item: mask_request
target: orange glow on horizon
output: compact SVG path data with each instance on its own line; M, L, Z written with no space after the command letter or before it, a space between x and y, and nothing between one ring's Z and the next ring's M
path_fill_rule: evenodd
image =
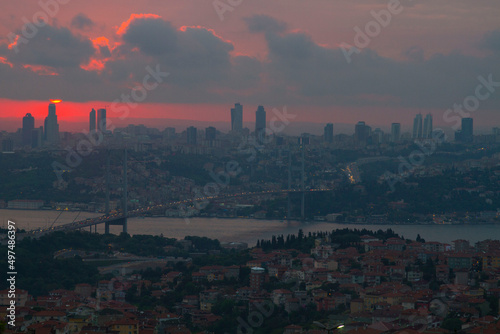
M62 103L62 100L56 99L51 99L50 102L56 104L60 103L61 101Z

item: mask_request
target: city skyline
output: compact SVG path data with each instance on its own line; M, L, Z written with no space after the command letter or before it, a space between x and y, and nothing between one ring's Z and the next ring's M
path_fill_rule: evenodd
M343 1L327 4L292 0L298 11L283 11L282 5L258 0L220 14L211 3L200 5L191 0L174 5L146 4L125 0L108 16L94 10L95 1L62 5L59 12L50 15L48 24L26 38L26 29L33 13L44 12L37 3L9 4L0 16L5 24L0 29L0 87L1 118L15 118L30 113L38 120L42 101L57 95L67 103L59 116L60 121L79 121L88 117L88 112L94 105L109 105L108 118L112 119L118 106L113 101L127 105L125 95L133 106L126 117L149 119L155 118L213 120L225 120L225 108L236 100L254 110L258 105L295 110L298 121L354 123L361 119L372 124L383 118L388 125L395 119L404 125L419 111L433 114L436 127L446 122L448 109L463 117L454 106L470 102L467 98L474 95L478 84L490 83L477 91L482 96L479 105L464 109L479 127L500 122L498 85L500 74L498 66L498 43L500 39L499 9L496 2L490 0L472 9L465 1L436 3L402 4L399 12L373 37L355 32L376 21L372 15L388 10L384 4L365 6ZM152 71L161 81L137 101L131 100L132 90ZM468 19L471 10L483 19L481 26ZM305 10L314 14L299 20L294 13ZM431 13L441 13L446 7L446 14L438 20ZM361 48L355 43L370 37ZM204 15L191 15L201 7ZM109 8L118 2L111 0L104 7ZM348 49L348 45L358 47L359 53ZM191 64L184 63L179 59L190 59ZM16 89L21 81L24 90Z
M243 126L243 105L239 103L235 103L235 107L230 109L229 118L230 129L228 131L239 132L247 130L258 136L258 132L266 130L266 112L263 106L259 105L255 113L254 132L251 131L249 122L244 122L247 127ZM353 134L359 142L359 126L361 125L367 129L360 131L367 132L362 135L364 139L378 131L376 135L379 136L386 132L391 135L389 140L393 142L398 141L401 135L401 123L395 123L382 125L376 124L369 125L364 121L358 121L353 127ZM433 128L433 119L430 113L423 119L421 113L417 113L413 120L413 127L409 129L410 134L412 139L428 139L432 138ZM107 121L107 108L101 108L96 111L93 107L88 115L88 132L96 131L109 132L106 127ZM23 140L23 145L26 145L27 137L31 136L31 132L41 131L43 140L46 141L47 134L43 125L35 129L35 118L28 112L22 119L22 127L18 129L22 130ZM323 126L322 135L326 142L332 142L334 134L333 127L333 122L317 124ZM57 126L57 132L59 132L59 125L55 111L55 105L61 102L61 100L50 100L49 109L49 116L45 118L44 124L46 127L48 119L55 117L55 122ZM498 127L494 126L489 128L484 134L490 134L495 132ZM212 131L217 129L213 126L208 126L206 130L210 129L211 137L215 138L215 132ZM461 118L461 127L463 128L468 119L473 118ZM349 131L345 132L345 128L336 134L349 134ZM467 138L472 138L472 130L468 130ZM155 128L165 130L168 127L152 126ZM455 137L462 129L454 129ZM189 128L197 128L192 124L186 126L186 130ZM144 125L140 124L130 123L126 125ZM49 135L49 137L60 136L58 135ZM372 133L372 126L376 127ZM438 130L444 131L445 129L438 128ZM301 133L310 133L306 130ZM34 147L40 145L33 143ZM472 128L472 124L466 127ZM315 133L315 135L321 135L321 133ZM62 132L72 132L62 130ZM206 138L206 140L215 140L211 139Z

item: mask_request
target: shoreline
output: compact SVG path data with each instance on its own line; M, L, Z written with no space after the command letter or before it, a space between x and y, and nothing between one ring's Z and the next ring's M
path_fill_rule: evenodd
M465 222L441 224L429 222L417 222L413 223L403 222L385 222L381 223L359 222L341 222L322 220L311 220L289 219L291 220L276 218L265 218L245 217L239 216L235 217L217 216L198 216L183 217L161 216L150 216L146 215L142 216L131 217L128 219L145 219L143 218L154 219L158 218L165 219L190 219L194 218L199 219L212 219L233 220L242 219L249 220L272 221L278 221L284 223L294 222L303 223L317 223L347 225L352 226L363 225L376 226L380 225L405 226L463 226L465 225L470 226L495 225L500 225L500 221L496 222L495 221ZM48 212L60 214L65 212L70 213L84 213L98 217L103 215L103 213L99 212L80 210L68 210L46 209L23 209L1 208L0 211L23 212L35 213L36 212Z

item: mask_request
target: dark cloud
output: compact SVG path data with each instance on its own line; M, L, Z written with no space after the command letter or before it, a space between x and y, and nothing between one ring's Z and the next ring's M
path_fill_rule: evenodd
M413 61L423 61L425 57L424 55L424 51L421 47L417 46L413 46L409 48L405 50L404 49L403 56L406 58Z
M94 23L88 16L82 13L80 13L73 17L73 18L71 22L71 27L81 30L89 30L93 28L95 24Z
M170 23L159 18L138 18L131 22L123 36L123 40L133 47L138 47L143 52L149 55L161 55L170 52L174 52L177 46L177 35L176 30Z
M209 83L215 83L223 86L232 71L231 52L234 48L231 42L224 40L212 31L203 27L183 27L177 30L168 22L160 18L147 17L132 20L122 37L126 44L121 47L119 51L126 59L110 63L109 67L114 72L123 70L141 76L147 63L142 60L160 64L171 71L170 82L181 87L202 87L208 90ZM123 75L117 72L114 77ZM149 59L145 58L140 55L147 55ZM192 98L197 98L192 94Z
M495 31L490 31L485 34L482 39L480 43L480 47L484 48L497 53L500 53L500 30L493 30Z
M111 52L108 46L99 46L99 52L102 57L107 58L111 56Z
M447 108L456 103L461 103L466 96L473 94L478 82L478 75L488 76L491 72L496 80L500 81L500 69L496 64L499 57L482 57L466 56L456 52L446 55L435 55L426 60L418 55L424 51L412 50L420 61L403 61L382 57L372 50L365 49L359 54L351 55L352 61L348 64L341 49L324 47L314 42L308 35L301 33L291 33L287 34L266 34L269 52L269 62L266 69L272 75L275 85L282 86L271 88L282 92L278 95L296 103L321 105L388 106ZM488 103L492 104L494 99L498 101L498 96L489 98Z
M275 105L414 107L449 108L475 92L479 75L486 77L491 74L495 82L500 82L499 53L492 53L485 57L465 55L460 53L425 55L423 49L415 47L403 51L403 61L384 57L372 50L364 49L358 54L351 54L352 60L349 64L342 49L318 44L306 33L288 32L280 25L276 26L272 18L260 16L247 19L251 32L264 31L268 52L266 59L258 59L243 55L234 55L233 43L204 27L176 27L159 17L133 16L118 35L119 46L110 50L102 40L97 50L88 39L74 34L65 28L47 26L26 44L20 44L18 55L4 45L0 46L0 57L5 57L13 66L0 62L0 97L24 99L45 99L50 95L76 101L97 100L113 100L130 91L131 87L141 84L149 67L171 73L162 85L148 93L147 102L170 103L229 103L239 100L244 103ZM57 70L58 76L40 75L22 65L44 65ZM91 60L107 61L101 71L85 71L79 67ZM484 37L484 45L494 50L497 33L491 32ZM481 101L481 107L499 102L500 94L492 94L488 101Z
M255 33L263 32L266 33L281 33L287 30L287 24L272 17L265 15L253 15L253 16L245 18L244 19L247 24L249 31Z
M23 64L45 66L56 68L77 67L88 62L90 57L96 52L91 42L83 37L75 35L68 28L45 25L37 30L33 38L24 40L22 36L18 41L18 53L13 50L9 50L6 55L9 61L15 64Z
M287 61L307 61L312 56L312 52L318 48L309 36L301 33L292 33L290 34L281 35L273 34L269 34L267 38L268 42L269 51L273 54Z

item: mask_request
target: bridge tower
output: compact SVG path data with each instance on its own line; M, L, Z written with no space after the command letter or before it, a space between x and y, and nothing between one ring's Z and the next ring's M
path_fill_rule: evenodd
M305 149L303 145L301 148L302 149L301 156L301 218L304 222L305 218L305 161L304 163L305 158L304 153Z
M289 152L288 171L288 195L287 200L288 198L287 213L287 219L290 220L291 220L291 195L290 190L291 192L292 173L292 154L290 150Z
M124 149L123 164L123 175L122 194L122 198L123 218L110 222L105 222L105 234L110 234L110 225L121 225L123 228L123 233L128 233L127 223L128 207L127 209L128 197L128 187L127 170L128 166L127 161L128 160L127 153L127 148ZM110 192L110 153L108 149L106 152L106 198L105 209L107 217L110 213L110 206L109 202L110 198L109 194Z
M123 221L123 233L127 233L127 225L128 207L127 202L128 204L128 180L127 176L128 162L127 149L126 147L124 151L123 170L123 203L122 205L124 218Z
M305 220L305 152L304 144L300 146L301 154L301 167L292 167L292 154L291 150L289 151L288 174L288 186L289 194L288 192L287 219L291 221L292 209L291 201L292 179L292 171L300 171L301 175L301 183L300 187L301 197L301 220Z

